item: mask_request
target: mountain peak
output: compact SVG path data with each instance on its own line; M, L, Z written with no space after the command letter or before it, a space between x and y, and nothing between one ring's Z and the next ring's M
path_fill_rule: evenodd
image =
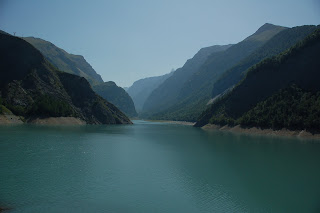
M255 34L259 34L263 32L277 28L284 28L282 27L277 25L269 24L271 23L266 23L260 27L256 32Z
M262 25L255 33L245 39L246 40L250 40L265 41L269 40L272 37L281 31L285 29L287 29L287 27L281 27L283 26L274 25L269 23L265 23L267 24Z
M114 86L117 86L115 82L113 81L109 81L104 83L106 85Z

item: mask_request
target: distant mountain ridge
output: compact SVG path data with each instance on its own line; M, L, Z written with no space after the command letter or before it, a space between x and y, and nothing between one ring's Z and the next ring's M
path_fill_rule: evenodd
M147 99L154 89L155 89L174 73L172 72L169 73L161 76L150 77L138 80L134 82L132 86L127 89L128 94L130 95L134 102L137 112L141 112L142 109L146 99Z
M133 101L126 91L122 88L117 86L115 82L111 81L107 82L95 85L92 87L94 91L102 97L116 106L123 112L130 117L137 117L137 114Z
M45 58L34 46L20 38L3 33L0 33L0 68L1 72L0 85L0 93L1 105L10 110L15 114L23 117L28 121L38 118L57 117L70 117L77 118L89 124L128 124L132 122L119 110L112 104L106 101L99 96L95 94L87 80L85 78L59 71L49 62Z
M147 99L143 107L143 112L151 112L151 113L155 111L164 110L170 107L174 103L178 96L180 91L184 84L200 67L207 59L210 55L214 53L223 51L227 49L233 45L216 45L214 46L208 47L200 49L194 56L194 57L188 60L184 65L184 66L178 69L168 78L153 91L152 91L150 95Z
M68 73L73 74L84 77L88 80L91 85L94 85L98 83L102 83L103 81L101 77L81 55L75 55L67 53L66 51L56 46L50 42L44 40L39 38L29 37L24 37L23 39L30 43L42 53L47 59L50 62L60 70Z
M146 111L150 110L151 113L147 116L151 119L180 120L195 121L204 109L206 109L208 101L211 99L212 89L214 84L222 74L248 56L263 45L274 36L287 28L270 24L265 24L254 33L239 43L235 44L223 51L215 52L210 55L201 65L198 69L193 70L192 74L180 89L177 96L172 101L169 108L163 108L161 104L155 101L150 101L153 107L146 107ZM150 95L149 100L157 100L157 96L151 97ZM161 94L161 90L157 93Z

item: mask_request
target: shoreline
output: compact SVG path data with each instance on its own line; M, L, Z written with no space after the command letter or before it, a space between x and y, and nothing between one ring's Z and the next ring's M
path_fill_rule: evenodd
M12 114L1 114L0 117L0 125L4 125L17 124L22 124L24 123L20 117L18 116L16 116Z
M29 120L25 123L32 124L49 125L85 125L86 123L86 122L78 118L72 117L50 117L46 118L37 118L30 120Z
M155 122L168 123L172 124L176 124L189 126L193 126L195 123L196 122L181 121L164 120L144 120L142 121Z
M296 131L285 129L278 130L268 129L262 129L255 127L247 128L243 128L238 125L233 127L227 126L229 125L221 126L213 124L206 124L205 126L201 127L201 129L210 131L211 130L216 130L229 132L236 133L241 133L253 135L277 136L286 137L292 137L304 139L320 139L320 134L312 134L312 133L305 130L294 130Z

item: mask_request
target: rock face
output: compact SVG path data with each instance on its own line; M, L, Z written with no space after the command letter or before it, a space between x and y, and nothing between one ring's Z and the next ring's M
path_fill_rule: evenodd
M137 115L134 104L131 98L126 91L122 88L117 86L114 82L111 81L103 83L93 86L93 90L102 97L106 100L113 104L117 107L123 112L130 117L136 117Z
M114 124L131 123L131 121L119 110L112 104L106 101L99 96L95 94L87 80L85 78L62 72L58 70L49 62L45 58L40 52L30 44L22 39L4 33L0 33L0 68L1 72L0 85L0 93L3 105L17 115L25 117L27 121L40 117L75 117L80 119L89 124Z
M99 83L104 83L101 77L81 55L75 55L67 53L66 51L60 48L49 42L39 38L29 37L25 37L24 40L31 44L43 54L47 60L57 68L62 71L83 77L87 79L92 86Z

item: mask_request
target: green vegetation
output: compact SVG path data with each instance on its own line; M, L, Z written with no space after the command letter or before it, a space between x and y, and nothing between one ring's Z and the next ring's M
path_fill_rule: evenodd
M280 91L269 98L268 99L257 104L257 106L250 110L242 116L240 118L238 122L240 124L243 126L250 126L248 127L258 126L264 128L270 127L274 129L278 129L285 128L294 130L304 128L310 131L314 131L319 130L320 124L320 92L309 92L297 87L296 85L293 85L288 88Z
M320 61L320 56L319 52L320 46L320 29L317 29L305 39L289 49L274 57L266 59L254 66L250 68L245 78L230 92L213 103L212 106L203 113L195 126L202 126L208 123L208 122L221 125L233 125L240 124L244 126L256 126L264 128L272 128L307 129L311 131L319 131L319 111L320 71L319 73Z
M19 105L15 105L8 103L5 104L8 109L13 113L16 115L21 116L33 116L33 115L49 117L58 117L62 116L67 117L72 116L76 116L75 112L74 111L70 105L66 102L53 97L48 95L42 95L38 97L37 97L33 104L26 107L21 106Z
M16 115L20 116L24 116L24 115L28 114L28 109L24 108L26 107L21 106L17 106L10 104L5 104L5 105L10 111Z
M42 116L55 117L63 116L64 117L75 117L76 115L71 106L66 102L53 97L48 95L39 96L28 113L33 114L37 114Z

